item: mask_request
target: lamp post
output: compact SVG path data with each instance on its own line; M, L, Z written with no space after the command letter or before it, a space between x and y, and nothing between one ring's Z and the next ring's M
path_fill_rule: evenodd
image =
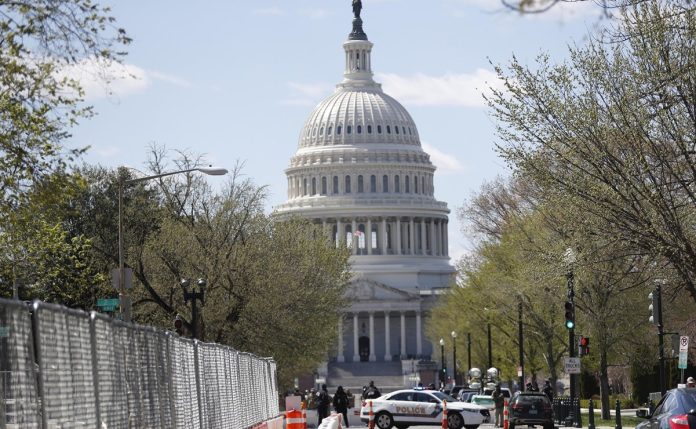
M492 345L491 330L491 325L489 321L487 324L487 330L488 350L488 367L491 368L493 367Z
M188 303L189 299L192 303L192 339L198 339L198 310L196 301L201 300L201 307L204 303L206 281L203 279L198 279L197 283L198 289L194 286L190 292L187 290L191 282L187 279L182 279L181 284L184 290L184 301Z
M519 354L519 387L522 392L524 389L524 348L523 344L524 340L522 319L523 313L523 305L521 297L518 303L518 332Z
M445 342L443 338L442 339L441 337L439 342L441 347L441 374L440 376L441 386L444 386L445 382L445 365L444 346Z
M172 175L197 171L210 175L225 175L228 171L223 168L208 166L210 167L200 167L169 172L165 173L126 180L125 175L124 167L119 168L118 190L118 273L120 313L124 321L130 321L131 317L131 307L130 298L127 293L125 279L124 257L123 232L123 190L125 186L137 183Z
M451 336L453 340L453 376L454 384L456 385L458 384L457 379L457 370L456 349L456 340L457 334L455 331L451 331Z
M467 333L467 351L468 367L468 371L470 371L472 367L471 366L471 333Z
M572 248L567 248L564 254L564 262L566 266L567 293L567 297L572 309L574 306L574 274L573 270L576 259L575 253ZM571 426L576 420L575 410L573 405L576 395L576 388L575 386L576 378L575 374L569 374L570 380L570 399L571 405L569 414L566 419L565 426ZM572 358L576 357L576 352L574 336L574 322L568 327L569 343L569 357Z

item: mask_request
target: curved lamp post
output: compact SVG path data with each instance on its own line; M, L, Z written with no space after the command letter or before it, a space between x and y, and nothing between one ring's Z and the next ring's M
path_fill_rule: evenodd
M457 379L457 370L456 349L456 340L457 334L455 331L451 331L451 336L453 340L453 379L456 386L458 384Z
M199 167L175 171L154 175L125 180L125 176L120 173L118 184L118 252L119 268L118 266L119 300L120 312L124 321L130 321L131 317L131 303L125 287L124 253L123 244L123 188L128 185L177 174L186 173L197 171L210 175L223 175L227 174L228 170L224 168L210 166L208 167Z
M441 347L441 372L440 370L441 375L440 376L441 386L444 386L445 382L445 365L444 346L445 342L443 338L442 339L441 337L439 342Z

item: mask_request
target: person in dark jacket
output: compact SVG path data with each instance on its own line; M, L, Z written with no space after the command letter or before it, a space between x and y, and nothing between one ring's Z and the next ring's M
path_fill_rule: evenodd
M350 427L349 425L347 413L349 403L347 393L343 390L342 386L338 386L337 390L333 397L333 406L336 412L343 415L343 427Z
M366 390L364 394L364 398L367 399L375 399L380 397L381 395L380 391L375 387L374 382L375 381L370 381L369 385Z
M553 402L554 396L554 392L549 380L545 380L544 388L542 389L542 393L543 393L548 397L549 401Z
M322 420L328 416L331 402L330 397L328 393L326 384L322 384L321 389L317 395L317 404L318 422L318 426L321 425Z

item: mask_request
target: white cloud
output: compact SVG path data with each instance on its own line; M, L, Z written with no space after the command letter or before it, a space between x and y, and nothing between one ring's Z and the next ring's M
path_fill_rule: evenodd
M463 171L464 167L460 161L453 155L442 152L430 144L423 142L422 145L424 151L429 154L432 162L437 168L436 173L445 174L459 173Z
M181 78L152 70L147 70L132 64L125 64L112 61L106 61L88 58L61 68L56 74L58 78L67 77L78 81L85 93L85 100L92 100L102 98L119 98L142 92L152 85L153 81L159 81L182 87L192 87L191 83Z
M283 14L283 10L276 6L272 6L274 7L261 8L255 9L251 12L256 15L270 15L274 16L281 15Z
M447 106L480 107L485 105L482 93L487 93L490 86L500 87L501 83L494 72L486 69L478 69L474 72L469 74L462 74L448 73L442 76L429 76L421 73L411 76L403 76L391 73L381 73L376 76L382 82L385 92L389 94L405 104L421 106Z
M295 82L288 82L288 86L294 94L291 97L280 101L281 104L295 106L314 106L321 99L331 93L333 85L325 83L313 83L307 84Z

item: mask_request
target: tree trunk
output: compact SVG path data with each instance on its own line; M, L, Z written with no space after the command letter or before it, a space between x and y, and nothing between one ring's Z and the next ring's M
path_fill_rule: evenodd
M600 365L599 372L600 386L601 406L602 410L601 413L602 419L607 420L611 419L610 418L609 381L608 373L607 352L606 349L600 350Z

